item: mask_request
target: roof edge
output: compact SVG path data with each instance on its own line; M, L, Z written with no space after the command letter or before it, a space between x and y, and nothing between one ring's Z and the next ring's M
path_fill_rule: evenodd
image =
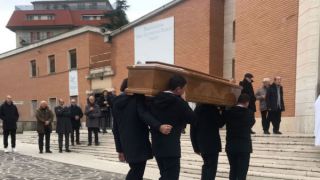
M80 28L60 34L51 38L43 40L33 44L19 48L8 51L1 54L0 55L0 60L4 59L4 58L12 56L17 54L22 53L29 50L36 48L52 43L65 39L71 37L87 32L91 32L98 33L102 35L104 34L101 32L101 28L97 27L89 26L85 26Z
M155 16L164 11L171 8L179 3L180 3L186 0L174 0L170 2L155 10L139 18L132 22L113 31L109 34L104 34L107 35L115 36L131 28L132 27L134 27L144 21L154 16Z

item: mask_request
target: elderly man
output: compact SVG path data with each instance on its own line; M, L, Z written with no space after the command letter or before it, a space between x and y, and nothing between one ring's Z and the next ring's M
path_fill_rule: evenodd
M88 146L91 146L92 144L92 133L94 133L95 139L95 145L98 146L99 144L99 139L98 135L99 129L99 122L101 117L101 113L100 108L95 102L95 98L94 96L90 96L88 100L89 100L88 104L85 109L85 115L87 116L87 120L86 124L88 128Z
M0 117L3 121L3 128L4 148L4 152L9 152L8 147L8 140L9 134L11 137L11 142L12 152L16 152L16 136L17 122L19 118L19 114L17 108L14 104L10 95L9 94L6 98L5 102L1 105L0 112Z
M270 124L270 122L268 118L267 119L268 113L268 111L266 99L267 89L269 88L270 84L270 78L264 78L263 81L263 86L259 89L257 90L256 94L256 98L259 100L260 104L260 109L262 121L262 123L264 134L270 134L269 130Z
M63 136L65 136L65 148L66 152L71 152L69 148L69 138L70 134L72 131L72 127L70 115L70 109L66 106L64 105L64 101L63 99L59 99L59 106L55 107L55 112L57 119L57 124L56 131L58 134L59 149L59 153L62 153L63 140Z
M45 136L45 143L46 153L52 153L50 150L50 137L52 130L52 126L53 118L54 116L52 111L50 110L46 101L41 101L40 106L36 111L37 126L37 130L39 138L38 141L40 153L41 155L43 152L43 142Z
M282 77L278 76L274 78L274 82L270 87L267 92L267 96L266 94L267 100L267 106L269 111L269 115L268 117L270 122L271 120L273 127L273 133L276 134L283 134L278 130L280 129L281 115L282 112L285 111L284 101L283 96L283 88L281 85L281 78Z
M81 125L81 118L83 117L83 113L81 109L77 104L75 99L72 99L71 102L70 110L71 116L72 130L71 137L71 141L72 147L74 144L74 133L76 133L76 144L79 145L80 145L80 132L79 132Z

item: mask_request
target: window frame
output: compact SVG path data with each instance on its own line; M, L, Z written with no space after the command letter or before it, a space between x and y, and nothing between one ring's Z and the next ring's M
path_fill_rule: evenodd
M55 74L56 72L56 64L55 55L53 54L51 55L49 55L48 58L48 74ZM51 64L52 66L51 61L52 60L54 61L53 68L54 71L52 73L51 69L52 71L52 67ZM51 59L49 58L53 57L53 59Z
M68 55L69 67L70 72L71 70L75 70L78 69L78 61L77 50L75 47L74 49L70 49L68 52ZM72 67L72 61L71 52L74 51L75 53L75 67Z
M33 78L37 77L38 76L37 67L37 63L35 59L30 61L29 60L30 68L30 77ZM34 68L33 65L33 61L34 63Z

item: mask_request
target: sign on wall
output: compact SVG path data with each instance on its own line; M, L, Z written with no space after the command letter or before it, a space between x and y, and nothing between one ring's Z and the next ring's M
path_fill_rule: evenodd
M174 64L174 16L169 18L163 19L158 21L143 25L139 26L134 29L134 39L135 59L135 63L144 63L147 61L157 61L170 64Z
M78 74L77 70L73 70L69 72L69 95L72 96L78 96Z

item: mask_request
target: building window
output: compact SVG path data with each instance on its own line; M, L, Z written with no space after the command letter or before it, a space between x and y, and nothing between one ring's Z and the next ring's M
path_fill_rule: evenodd
M81 9L79 10L84 9L85 9L86 6L85 3L78 3L78 9Z
M52 32L47 32L46 34L47 38L51 38L52 36Z
M41 36L40 32L36 32L36 41L37 41L41 40Z
M48 65L49 74L55 73L55 56L54 55L50 55L49 57L48 55L48 64L49 66Z
M57 99L55 98L49 98L49 107L50 109L54 109L57 105Z
M37 71L36 60L32 60L31 62L30 60L31 75L31 77L36 77L37 75Z
M36 111L38 107L38 101L36 100L31 100L31 116L34 116Z
M233 32L232 30L233 34L232 33L233 39L232 37L233 41L234 42L235 42L236 34L236 22L234 19L233 24Z
M55 15L51 14L34 15L34 14L32 15L27 15L27 17L26 17L28 21L45 20L53 20L55 19Z
M77 69L77 56L76 49L72 49L74 50L70 50L69 53L69 61L70 69Z
M233 57L232 62L232 79L235 79L235 60Z
M90 21L99 20L103 19L104 15L82 15L82 20Z

